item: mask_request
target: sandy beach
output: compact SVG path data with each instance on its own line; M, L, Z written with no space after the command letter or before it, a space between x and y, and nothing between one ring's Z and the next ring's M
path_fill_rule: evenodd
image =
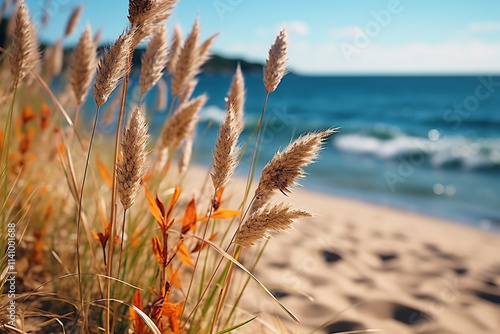
M257 268L256 275L302 323L296 328L298 333L308 333L328 322L332 322L315 333L332 333L376 328L384 333L424 333L429 334L500 333L500 235L459 224L399 210L313 192L302 188L294 191L288 199L277 193L274 200L291 202L299 208L315 213L316 217L298 222L291 231L273 235ZM277 315L289 329L295 330L295 325L256 284L250 283L242 308L259 315L261 321L275 326ZM233 197L227 205L236 204L245 185L244 180L236 178L226 190ZM188 179L206 178L206 171L196 167L191 169ZM251 327L257 330L265 325L253 323Z

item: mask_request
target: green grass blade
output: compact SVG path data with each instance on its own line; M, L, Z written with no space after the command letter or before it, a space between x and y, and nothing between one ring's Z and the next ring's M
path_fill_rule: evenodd
M215 333L216 334L222 334L230 332L233 330L243 326L249 323L257 318L257 316L256 316L252 318L239 324L233 326L223 330Z

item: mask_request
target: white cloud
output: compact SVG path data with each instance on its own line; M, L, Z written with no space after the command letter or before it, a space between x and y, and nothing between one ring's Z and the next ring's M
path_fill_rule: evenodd
M330 49L318 48L320 50L330 50L326 56L323 52L323 58L328 56L329 60L317 60L311 63L323 64L325 72L388 73L481 73L500 72L500 42L491 43L475 40L464 42L451 41L446 43L434 44L423 42L414 42L396 46L370 46L356 50L360 52L350 54L350 60L339 46L334 52ZM319 65L316 70L322 70Z
M500 31L500 21L492 21L488 22L473 22L467 25L467 31L471 33L483 33L496 32Z
M309 34L310 30L309 26L304 22L302 21L288 21L282 24L282 26L284 26L289 34L294 34L300 36L306 36Z
M354 46L352 40L337 42L325 40L319 44L306 39L289 44L289 68L300 73L331 74L363 74L367 73L378 74L449 74L458 73L465 74L500 73L500 42L487 42L476 39L459 40L455 39L442 43L418 42L410 42L399 45L379 45L374 39L367 47L357 49L358 53L351 54L350 62L341 50L341 44ZM269 42L262 40L252 41L241 41L227 46L223 49L228 55L243 56L249 60L264 61L269 49Z
M362 31L362 28L358 26L347 26L349 27L336 28L330 31L329 35L334 38L346 39L350 39L355 37L359 35Z

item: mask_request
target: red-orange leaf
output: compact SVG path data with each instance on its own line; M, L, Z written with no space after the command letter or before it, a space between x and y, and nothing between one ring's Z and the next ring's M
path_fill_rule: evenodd
M166 221L170 221L172 215L173 209L180 196L182 190L183 189L178 186L176 186L170 202L168 211L166 217Z
M21 117L23 123L25 124L36 117L31 107L29 106L27 106L23 108L23 109Z
M112 186L112 177L109 171L104 163L98 158L97 159L97 164L99 172L100 175L106 184L110 187Z
M161 215L164 219L166 217L164 204L163 203L158 196L158 194L156 194L155 199L156 204L158 207L161 213Z
M195 231L196 227L197 216L195 202L194 195L192 199L189 203L186 208L183 219L182 224L182 228L181 233L183 234L187 233L190 229L194 231Z
M175 304L168 302L164 302L162 306L161 314L169 318L170 326L173 332L176 334L180 333L180 317L182 313L184 302L178 303L180 304Z
M157 236L155 236L152 238L152 242L153 252L159 265L161 266L165 263L163 255L163 248L161 242Z
M160 209L155 198L153 196L148 189L146 185L144 185L145 192L149 209L157 221L160 226L164 226L164 220Z
M144 334L145 324L142 318L137 314L131 306L129 309L130 315L130 319L133 320L134 327L137 334ZM133 301L133 305L137 307L138 309L143 310L142 296L141 295L140 290L136 290L134 294Z
M213 212L211 217L214 219L226 219L235 217L240 215L241 213L241 211L225 209L220 209L214 212Z
M194 266L191 260L190 254L187 248L182 240L180 242L179 240L177 254L182 262L187 265L191 267L193 267Z
M179 268L176 270L173 269L172 265L169 265L167 268L167 273L170 280L171 285L176 287L180 289L182 289L182 284L181 280L179 276Z
M50 119L51 111L49 107L44 103L41 107L40 126L42 131L46 130L48 128Z

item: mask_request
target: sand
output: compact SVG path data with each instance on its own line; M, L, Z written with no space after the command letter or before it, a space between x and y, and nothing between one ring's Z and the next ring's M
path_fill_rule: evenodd
M257 276L301 322L297 327L256 284L250 283L241 307L253 314L258 314L261 323L253 323L254 333L260 332L266 323L276 328L278 316L285 326L299 333L307 333L327 322L332 323L314 333L331 333L367 329L378 329L385 333L409 334L414 333L437 334L466 333L500 333L500 234L460 224L400 210L314 192L301 188L287 198L281 194L276 194L276 200L293 202L297 207L315 213L317 217L301 220L291 231L273 235L255 272ZM233 199L225 206L237 205L246 183L241 179L235 179L225 192ZM206 176L206 170L193 167L188 179L199 179ZM251 251L243 254L242 261L250 261Z

